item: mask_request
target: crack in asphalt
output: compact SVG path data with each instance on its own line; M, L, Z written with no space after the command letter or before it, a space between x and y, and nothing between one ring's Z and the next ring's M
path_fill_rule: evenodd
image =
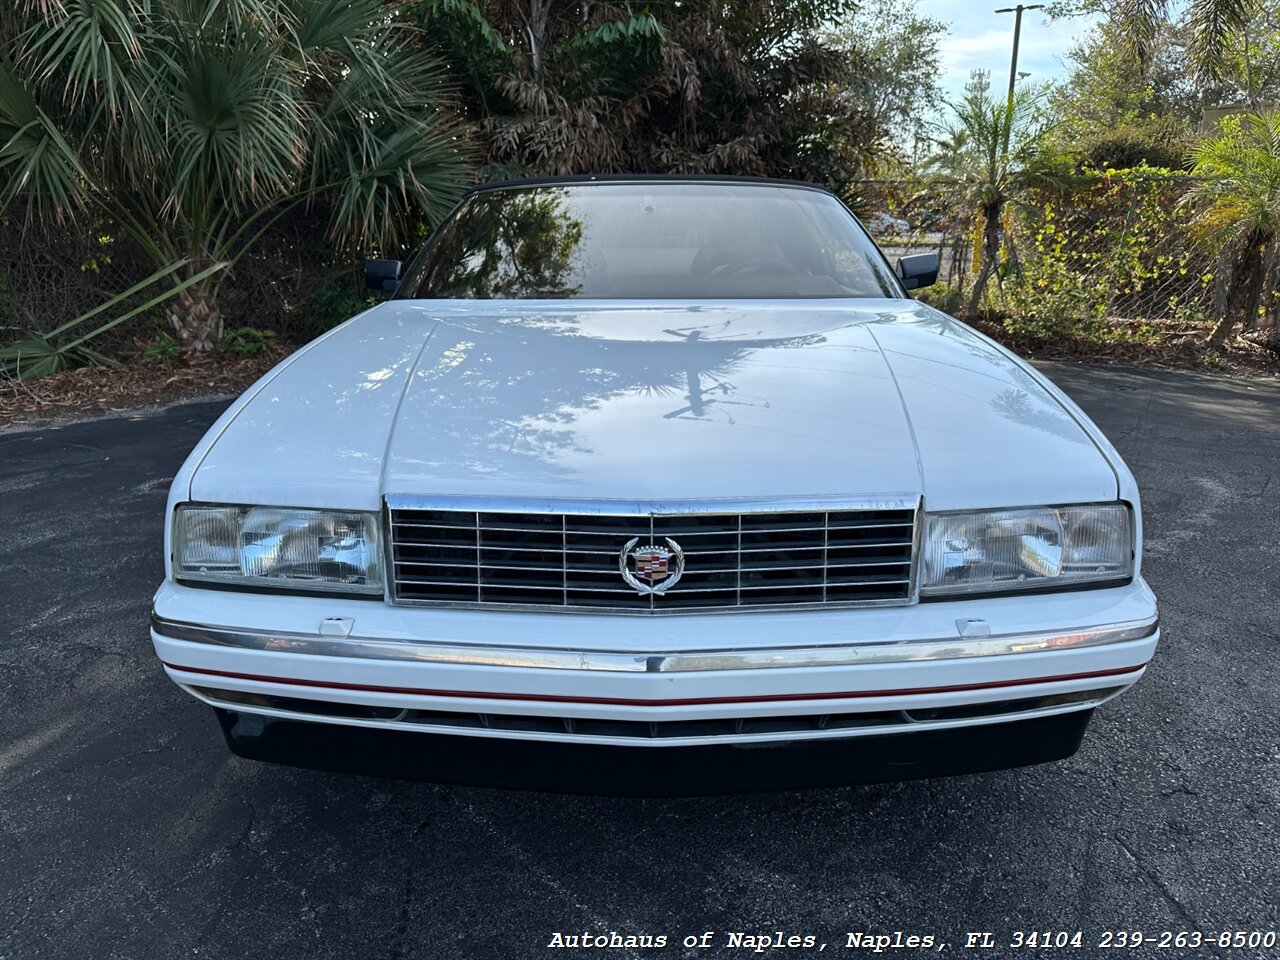
M640 929L641 925L626 917L610 919L582 900L573 892L548 872L544 866L534 859L517 843L513 837L498 830L491 819L476 809L474 803L466 803L461 806L470 819L491 836L506 854L513 857L524 867L530 871L557 896L583 912L599 933L620 927L629 931ZM608 952L613 956L624 956L635 958L645 956L635 949L623 947L621 953L612 949Z
M389 960L402 960L409 924L412 904L414 899L415 879L414 863L412 857L420 835L431 821L424 819L410 830L406 843L406 848L410 855L406 857L405 877L403 891L396 923L393 929L387 956Z
M1187 923L1190 929L1203 929L1199 921L1194 918L1178 896L1173 892L1165 881L1141 858L1130 844L1120 834L1111 834L1112 838L1116 841L1137 868L1158 890L1180 919Z

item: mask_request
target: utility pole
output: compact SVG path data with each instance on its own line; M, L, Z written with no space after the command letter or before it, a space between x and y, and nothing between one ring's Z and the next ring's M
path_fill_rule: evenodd
M1004 149L1007 154L1013 118L1012 116L1015 93L1015 85L1018 78L1017 67L1022 17L1024 11L1044 9L1045 4L1019 4L1014 7L996 9L995 13L1015 13L1015 22L1008 90L1006 125Z

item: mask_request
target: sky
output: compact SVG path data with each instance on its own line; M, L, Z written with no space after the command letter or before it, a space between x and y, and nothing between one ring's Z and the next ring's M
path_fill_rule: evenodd
M990 68L992 89L996 91L1007 89L1015 14L993 12L996 8L1016 6L1016 0L917 0L919 14L942 21L950 32L940 43L941 75L940 82L945 96L953 101L962 97L972 69ZM1099 18L1079 17L1050 21L1042 11L1024 11L1017 70L1029 73L1028 82L1043 83L1063 78L1068 72L1064 56Z

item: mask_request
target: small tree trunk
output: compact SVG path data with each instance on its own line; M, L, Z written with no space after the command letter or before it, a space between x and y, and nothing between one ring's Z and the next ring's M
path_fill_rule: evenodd
M984 258L982 267L975 281L965 313L967 319L972 320L977 319L977 313L984 291L994 267L993 262Z
M1251 326L1255 329L1257 341L1274 350L1278 340L1277 319L1277 267L1280 256L1274 236L1268 236L1265 241L1264 265L1262 269L1257 293L1258 299L1254 306Z
M166 307L166 315L175 332L175 338L184 350L195 352L210 350L221 340L223 332L223 321L215 299L209 291L192 287L178 294Z
M1205 350L1213 352L1220 351L1235 324L1235 318L1230 312L1226 312L1214 327L1205 342Z
M971 320L976 318L983 294L992 274L998 266L999 257L1001 204L997 203L984 207L984 235L982 265L974 285L966 311L966 317Z
M1211 332L1205 343L1206 349L1212 351L1221 350L1237 322L1243 321L1248 329L1255 321L1265 269L1265 239L1255 230L1246 240L1239 252L1232 267L1223 315Z

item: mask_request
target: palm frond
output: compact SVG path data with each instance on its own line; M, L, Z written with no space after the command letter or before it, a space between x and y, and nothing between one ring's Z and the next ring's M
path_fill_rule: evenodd
M116 114L136 103L136 94L126 80L130 63L142 57L140 9L135 0L65 0L60 9L62 23L57 30L47 30L39 23L21 40L23 67L37 82L48 83L56 79L61 82L63 95L69 104L80 105L92 99L109 113Z
M1231 247L1244 237L1254 235L1274 236L1280 233L1280 113L1227 118L1217 136L1206 138L1193 151L1190 157L1196 182L1182 202L1195 211L1192 221L1192 230L1203 241L1221 247Z
M1112 22L1118 27L1118 34L1131 53L1140 64L1148 63L1154 49L1160 25L1168 16L1170 0L1116 0L1111 9Z
M48 115L40 109L30 91L24 86L0 51L0 175L0 180L4 185L0 192L0 210L19 197L25 197L28 215L51 217L60 216L80 202L83 177L77 156Z
M51 342L41 334L31 333L19 341L0 346L0 373L15 380L28 380L87 365L104 365L112 362L98 352L84 347L67 349Z
M652 13L646 12L640 15L614 20L608 20L596 27L576 34L561 46L566 49L583 50L606 47L621 41L631 44L646 39L660 39L666 36L666 31Z
M310 100L308 126L312 133L311 190L320 190L328 183L339 183L333 205L332 232L342 240L388 246L397 230L402 229L416 207L433 223L451 207L470 180L469 154L464 131L441 107L451 101L452 89L443 65L427 52L407 42L407 37L392 34L380 40L378 68L371 70L363 59L351 61L327 98Z
M70 320L47 334L28 331L18 341L0 346L0 373L19 380L30 379L77 367L91 365L112 365L116 362L87 346L90 341L138 315L174 297L225 269L226 263L215 263L168 286L159 293L87 332L62 340L58 336L86 323L92 318L143 290L157 286L186 264L180 261L168 265L106 303Z
M1186 11L1190 33L1187 48L1192 64L1202 79L1215 80L1221 77L1229 62L1232 38L1243 29L1258 9L1258 0L1192 0Z
M224 204L242 208L271 200L295 186L306 154L305 133L295 80L264 38L244 38L235 46L188 44L175 56L176 68L168 80L172 88L173 120L168 145L168 209L197 209L213 193Z
M505 57L513 49L492 26L478 5L470 0L427 0L422 4L421 13L424 25L429 28L434 24L445 21L455 26L461 26L478 46L487 48L490 54Z
M470 182L470 171L458 131L443 123L420 122L379 136L375 139L355 142L346 157L346 172L333 197L332 233L340 240L372 248L391 249L405 236L406 225L414 210L421 210L430 222L438 222L457 201Z

